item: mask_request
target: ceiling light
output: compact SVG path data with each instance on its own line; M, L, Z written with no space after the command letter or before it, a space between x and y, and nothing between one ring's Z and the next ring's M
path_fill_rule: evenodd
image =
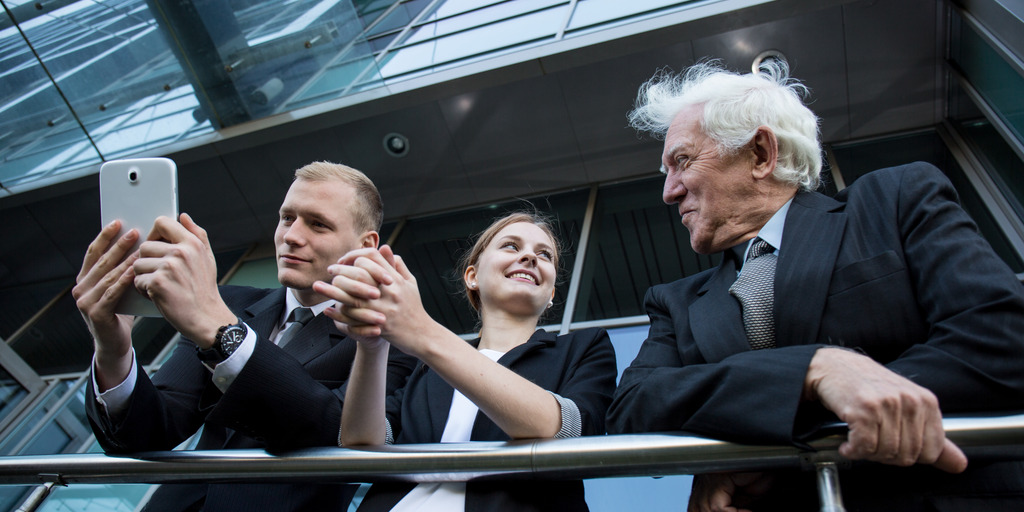
M388 133L383 140L383 145L387 153L392 156L398 158L403 157L408 154L409 148L410 147L408 138L401 134L397 133Z
M759 71L761 64L766 61L774 60L782 62L788 66L788 60L782 52L777 50L765 50L756 56L752 64L752 73L757 74Z

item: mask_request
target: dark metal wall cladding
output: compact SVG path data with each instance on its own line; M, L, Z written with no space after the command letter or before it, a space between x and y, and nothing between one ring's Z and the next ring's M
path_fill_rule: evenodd
M583 270L574 321L581 321L644 315L643 298L648 288L656 284L667 283L698 272L716 265L719 259L696 254L690 246L688 233L681 225L676 206L661 204L660 195L664 178L658 177L602 188L599 192L586 262Z

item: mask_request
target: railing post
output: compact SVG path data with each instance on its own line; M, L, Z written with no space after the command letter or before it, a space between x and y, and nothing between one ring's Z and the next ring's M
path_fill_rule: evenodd
M815 466L817 481L818 492L821 506L820 512L846 512L842 499L840 487L838 468L836 462L817 462Z
M35 512L52 491L55 484L52 482L48 482L44 484L37 486L29 495L15 512Z

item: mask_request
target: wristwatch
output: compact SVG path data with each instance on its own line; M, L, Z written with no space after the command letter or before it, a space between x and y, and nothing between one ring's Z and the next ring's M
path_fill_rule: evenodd
M198 349L198 355L201 360L206 363L215 366L226 359L234 353L244 340L247 334L247 329L244 323L239 319L237 323L223 326L219 328L212 346L208 349Z

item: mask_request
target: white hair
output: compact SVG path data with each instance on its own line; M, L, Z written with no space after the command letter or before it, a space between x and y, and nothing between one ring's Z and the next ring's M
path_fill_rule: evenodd
M821 151L818 132L818 119L800 100L809 90L789 75L788 65L782 60L769 59L762 63L758 73L740 74L725 70L718 61L703 61L689 68L682 74L675 74L662 70L640 87L634 110L629 113L630 125L637 130L648 132L660 139L664 138L675 116L685 108L694 105L703 105L702 132L717 143L721 155L732 155L752 140L759 126L768 126L774 133L778 142L778 157L774 176L781 181L812 191L818 186L821 167Z

